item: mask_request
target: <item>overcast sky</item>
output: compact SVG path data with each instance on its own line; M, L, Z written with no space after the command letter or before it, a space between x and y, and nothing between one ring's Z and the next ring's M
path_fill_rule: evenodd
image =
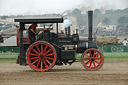
M78 7L85 6L86 10L88 10L92 9L92 10L97 8L100 9L123 9L128 7L128 0L0 0L0 15L5 15L3 14L7 15L14 14L14 15L21 14L37 14L54 13L61 13L65 11L65 10L72 9L75 7Z

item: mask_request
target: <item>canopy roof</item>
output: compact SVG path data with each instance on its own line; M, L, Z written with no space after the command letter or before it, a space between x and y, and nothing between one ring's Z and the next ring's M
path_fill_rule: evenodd
M26 18L18 19L14 19L15 22L21 22L26 24L33 23L63 23L63 18L61 17L44 17L42 18Z

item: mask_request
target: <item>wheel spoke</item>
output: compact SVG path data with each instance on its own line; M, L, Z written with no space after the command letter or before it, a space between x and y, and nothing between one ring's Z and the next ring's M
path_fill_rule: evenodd
M95 58L95 60L102 60L102 58Z
M90 64L90 59L89 61L85 63L86 66L89 62Z
M85 57L86 55L89 59L91 57L85 54Z
M91 59L87 59L87 58L83 60L87 61L85 60L89 60Z
M51 63L46 59L45 59L49 64L51 67Z
M47 48L47 46L46 44L44 51L45 52Z
M92 65L92 61L91 60L89 67L90 69Z
M94 69L96 66L94 61L93 60Z
M32 49L33 51L39 55L40 55L36 50Z
M36 47L39 53L40 53L40 51L37 45L36 46Z
M41 45L41 53L43 53L43 45Z
M29 53L29 55L38 56L38 55L31 53Z
M37 66L36 67L38 68L40 61L39 59Z
M44 55L45 55L53 49L49 49Z
M30 60L37 59L40 57L33 57L35 58L30 58Z
M49 54L45 55L46 56L50 56L55 54L53 53Z
M99 56L101 54L98 54L98 56L97 54L95 58Z
M96 53L95 49L94 52L93 57L95 57L95 51Z
M89 52L91 57L92 57L92 54L90 50Z
M100 63L96 61L95 61L99 66Z
M38 59L36 59L32 64L32 65L38 61Z
M48 67L44 59L43 61L46 67Z
M43 57L47 59L53 60L54 58L47 57Z
M42 70L43 62L43 61L41 61L41 68Z

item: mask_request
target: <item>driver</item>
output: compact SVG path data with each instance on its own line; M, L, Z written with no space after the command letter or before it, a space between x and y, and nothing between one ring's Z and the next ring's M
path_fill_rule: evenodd
M34 43L36 39L36 31L37 23L34 23L31 25L30 26L28 29L29 29L29 34L30 44Z

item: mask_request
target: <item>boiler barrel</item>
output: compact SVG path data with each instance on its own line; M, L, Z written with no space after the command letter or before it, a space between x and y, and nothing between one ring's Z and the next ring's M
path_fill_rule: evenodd
M76 47L77 53L82 53L86 50L92 48L98 49L97 48L97 46L95 42L83 42L79 43Z

